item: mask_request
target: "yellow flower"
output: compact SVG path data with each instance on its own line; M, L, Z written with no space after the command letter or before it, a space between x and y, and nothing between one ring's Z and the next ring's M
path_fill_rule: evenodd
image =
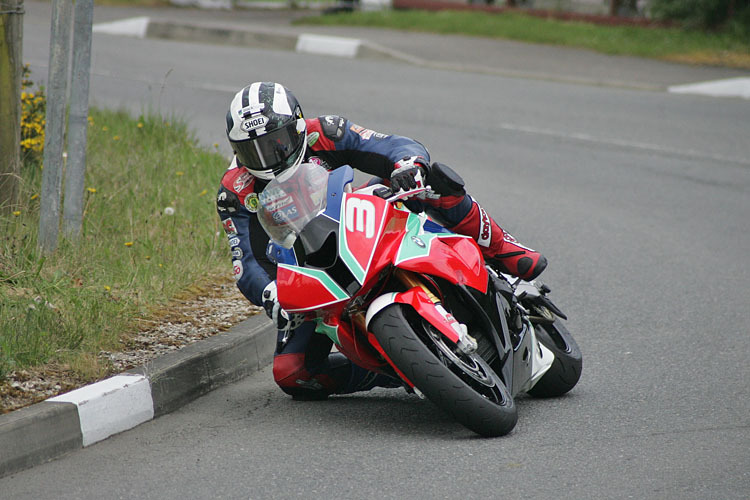
M120 136L119 135L115 135L113 138L114 141L118 141L120 140Z
M149 260L152 258L150 257L152 256L149 255L145 256L146 261L147 260Z
M158 267L162 268L164 266L161 264L162 263L158 264Z
M198 196L202 196L206 195L208 191L206 190L208 189L204 189L204 190L200 192Z
M32 200L32 201L38 198L39 198L39 194L35 194L31 196L30 200Z
M108 127L107 126L103 126L102 129L102 131L106 131L104 132L108 131Z
M137 125L137 128L143 128L144 124L143 126L143 123L139 122Z
M184 173L183 171L177 171L176 174L177 176L181 176L185 174Z
M97 192L96 188L90 187L86 189L88 190L87 191L92 194Z
M105 291L109 292L111 289L111 287L106 285L105 284L104 289Z
M15 216L20 216L21 212L19 211L15 211L11 213Z
M219 146L219 144L217 143L215 143L212 145L216 148L220 147Z
M123 244L127 247L132 247L134 243L131 241L130 241Z

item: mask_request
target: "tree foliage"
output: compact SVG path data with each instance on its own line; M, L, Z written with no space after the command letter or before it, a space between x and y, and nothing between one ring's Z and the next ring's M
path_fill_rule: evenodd
M750 37L750 0L652 0L650 9L652 16L656 19L674 21L678 22L689 28L714 29L728 28L737 31L746 37Z

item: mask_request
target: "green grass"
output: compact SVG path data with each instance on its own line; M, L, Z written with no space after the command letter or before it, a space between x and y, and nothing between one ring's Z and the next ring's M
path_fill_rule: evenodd
M215 212L213 198L227 161L219 155L199 147L184 123L153 116L143 116L135 120L123 112L92 110L89 127L84 220L80 241L71 242L61 238L58 250L45 258L37 249L41 169L32 161L26 161L22 175L22 204L10 215L0 218L0 354L0 379L11 370L49 363L68 364L89 372L106 371L106 367L97 367L96 356L102 350L116 350L119 342L137 329L137 322L193 284L220 274L228 275L228 249ZM166 206L174 209L174 215L165 215Z
M672 28L661 28L626 26L605 26L582 22L573 22L540 18L512 12L490 14L482 12L444 11L432 12L412 10L343 13L332 15L310 16L296 22L300 24L358 26L386 28L402 30L508 39L534 43L559 45L589 49L608 54L626 55L701 63L750 67L750 41L732 33L709 33Z

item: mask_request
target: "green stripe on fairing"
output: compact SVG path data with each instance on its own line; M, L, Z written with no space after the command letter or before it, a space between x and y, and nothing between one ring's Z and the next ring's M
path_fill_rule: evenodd
M317 323L315 331L319 333L323 334L329 337L336 345L340 345L339 337L337 333L338 329L338 325L334 326L329 325L325 323L320 317L314 319Z
M285 264L280 264L280 267L282 267L317 280L334 296L336 300L342 300L348 298L349 296L344 290L323 271Z
M426 233L422 230L424 222L417 214L410 213L406 223L406 233L402 240L397 253L395 265L398 265L407 260L422 257L429 255L432 241L439 236L435 233ZM418 237L426 246L423 248L416 244L411 237Z

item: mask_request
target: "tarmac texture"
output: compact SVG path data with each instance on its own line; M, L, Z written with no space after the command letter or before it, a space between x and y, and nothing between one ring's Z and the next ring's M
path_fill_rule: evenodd
M740 90L722 91L716 95L750 98L750 72L728 68L700 67L628 57L604 55L585 50L458 36L446 36L378 29L293 25L292 21L311 12L280 10L202 10L190 8L133 8L97 6L95 10L95 32L110 35L163 38L325 54L338 57L384 58L436 69L470 72L598 86L608 86L662 92L674 87L683 93L702 88L698 83L731 79ZM37 465L172 411L219 386L239 379L270 364L276 337L264 315L249 318L229 331L158 359L141 368L0 417L0 477ZM26 1L26 17L41 26L50 19L50 3Z

